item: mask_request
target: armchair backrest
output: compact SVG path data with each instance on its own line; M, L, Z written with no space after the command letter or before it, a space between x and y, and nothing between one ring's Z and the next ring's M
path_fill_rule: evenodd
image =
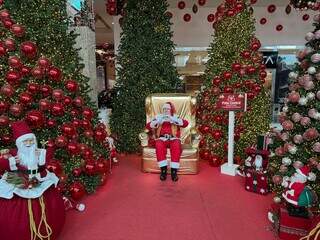
M196 122L195 117L195 112L196 98L191 96L192 95L177 93L165 93L163 94L152 94L147 97L145 101L146 115L146 122L148 122L157 115L161 113L162 105L166 102L172 102L175 108L176 113L179 117L184 119L188 121L189 125L185 128L181 128L181 142L184 144L191 144L191 131L195 126Z

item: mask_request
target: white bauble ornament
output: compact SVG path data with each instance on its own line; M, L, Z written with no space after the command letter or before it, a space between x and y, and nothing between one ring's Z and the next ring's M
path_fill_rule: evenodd
M307 97L308 100L313 100L315 98L315 94L313 92L309 92L306 97Z
M310 41L314 39L315 37L315 36L312 32L308 32L305 37L306 42L307 41Z
M318 53L316 53L311 56L311 61L314 63L318 63L320 60L320 54Z
M294 154L296 154L297 150L297 147L294 145L290 146L288 148L289 153Z
M320 120L320 113L318 112L316 113L314 118L317 120Z
M309 81L304 84L304 89L307 90L312 90L315 86L313 81Z
M320 72L318 72L315 74L315 78L318 80L320 80Z
M314 34L314 35L316 39L320 39L320 30L317 30Z
M288 112L289 109L288 106L284 106L282 109L283 112Z
M316 94L317 99L320 100L320 92L319 90Z
M297 79L298 75L296 72L290 72L289 74L289 78L292 79Z
M282 158L282 164L286 165L284 166L289 166L292 162L293 161L289 158L287 157L283 157L285 158Z
M298 101L299 105L303 106L307 104L308 100L306 97L300 97L299 102Z
M273 199L274 202L276 203L280 203L281 202L281 198L277 196L276 195Z
M312 66L308 68L308 73L311 74L315 74L316 72L316 68Z

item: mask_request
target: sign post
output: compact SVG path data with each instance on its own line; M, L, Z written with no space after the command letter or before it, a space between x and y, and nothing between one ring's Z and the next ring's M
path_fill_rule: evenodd
M235 115L235 111L246 111L247 101L247 95L245 94L224 94L219 97L217 104L217 107L224 110L229 111L229 115L228 136L228 162L222 165L221 168L221 173L233 176L237 175L236 174L236 169L240 166L235 164L234 163L234 158L233 160L234 150L234 137Z

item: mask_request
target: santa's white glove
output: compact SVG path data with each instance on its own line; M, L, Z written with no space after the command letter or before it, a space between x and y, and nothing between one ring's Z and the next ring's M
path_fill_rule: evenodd
M161 124L162 123L161 116L156 116L158 117L153 118L150 123L150 127L153 128L158 128L159 124Z
M16 165L19 161L18 157L14 157L12 156L8 158L9 162L9 166L11 171L14 171L18 169Z
M253 166L251 164L252 159L250 155L245 161L245 166L249 167Z
M287 176L285 177L284 177L282 182L281 185L286 188L289 186L289 177Z
M183 120L179 118L175 115L174 116L170 116L170 122L176 125L181 126L183 125Z

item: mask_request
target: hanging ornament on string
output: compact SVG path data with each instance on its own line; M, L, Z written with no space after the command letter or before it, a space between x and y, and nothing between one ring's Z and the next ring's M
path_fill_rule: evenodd
M195 13L195 15L198 11L198 7L195 3L192 8L193 13Z
M287 7L285 9L286 14L290 14L292 9L290 5L287 5Z
M263 25L267 23L267 19L265 18L261 18L260 20L260 24Z
M278 31L282 31L283 30L283 26L280 24L276 26L276 30Z
M213 22L214 20L214 14L209 14L207 17L208 22Z
M206 4L206 0L198 0L198 4L201 6L204 6Z
M308 21L310 17L310 15L308 14L304 14L302 18L304 22L305 21Z
M178 8L182 10L183 9L187 6L186 5L184 1L179 1L178 4Z
M183 18L185 22L189 22L191 19L191 15L187 13L185 14L184 14Z
M275 12L276 8L277 7L273 4L272 4L268 6L268 12L271 13Z

